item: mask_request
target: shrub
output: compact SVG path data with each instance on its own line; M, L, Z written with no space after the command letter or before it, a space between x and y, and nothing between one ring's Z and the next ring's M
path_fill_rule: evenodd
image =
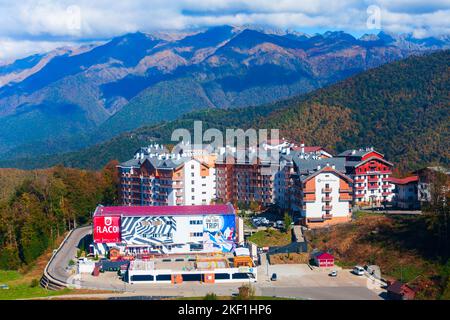
M39 284L39 283L38 279L32 279L30 285L30 287L34 287L33 288L38 286Z
M255 295L255 291L254 287L249 284L246 284L238 288L239 292L238 295L236 297L237 300L248 300L253 299Z
M216 294L214 293L208 293L208 295L207 293L203 299L204 300L218 300L218 298Z

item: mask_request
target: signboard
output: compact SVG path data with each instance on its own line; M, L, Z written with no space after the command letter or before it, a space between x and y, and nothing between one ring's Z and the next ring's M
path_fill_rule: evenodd
M203 225L204 247L207 251L213 251L230 252L234 249L235 233L235 219L234 215L209 215L204 217Z
M93 218L94 228L93 233L94 243L113 243L121 241L120 232L120 217L108 217L101 216Z

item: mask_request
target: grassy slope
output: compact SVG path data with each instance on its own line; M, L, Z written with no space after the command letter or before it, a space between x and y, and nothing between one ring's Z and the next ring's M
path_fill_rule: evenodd
M259 231L253 234L248 240L253 242L260 247L269 246L282 246L291 243L291 233L289 232L287 233L272 229L267 229L269 230Z
M420 291L419 298L436 298L440 295L439 291L442 266L438 260L433 256L432 246L425 236L423 219L419 217L405 217L397 216L387 217L380 214L360 214L356 220L348 224L344 224L321 230L309 231L307 237L312 247L322 250L330 250L335 256L339 265L345 267L351 267L355 265L374 264L380 266L383 276L388 278L402 280L416 286Z

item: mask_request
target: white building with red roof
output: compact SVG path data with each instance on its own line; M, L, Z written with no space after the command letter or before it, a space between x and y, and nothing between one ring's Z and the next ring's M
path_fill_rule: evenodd
M419 176L411 176L403 178L391 178L390 181L395 187L394 191L393 204L399 208L404 209L408 209L412 210L416 209L420 209L420 204L418 195L418 190Z
M372 148L367 148L356 150L348 150L341 153L337 157L345 158L346 164L346 173L354 180L353 189L355 204L360 205L369 205L380 206L384 203L392 201L394 185L390 181L390 177L392 173L393 164L384 159L384 155L376 151Z

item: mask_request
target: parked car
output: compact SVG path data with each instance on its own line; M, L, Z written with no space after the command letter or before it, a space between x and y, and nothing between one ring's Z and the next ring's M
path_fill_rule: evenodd
M272 281L276 281L277 279L277 274L275 273L273 273L270 279Z
M337 277L337 272L338 271L334 270L330 272L329 275L331 277Z
M352 272L356 275L361 276L365 274L365 271L363 267L359 266L356 266L354 267Z
M281 229L282 228L286 227L284 226L284 222L280 220L278 221L276 221L276 227Z

